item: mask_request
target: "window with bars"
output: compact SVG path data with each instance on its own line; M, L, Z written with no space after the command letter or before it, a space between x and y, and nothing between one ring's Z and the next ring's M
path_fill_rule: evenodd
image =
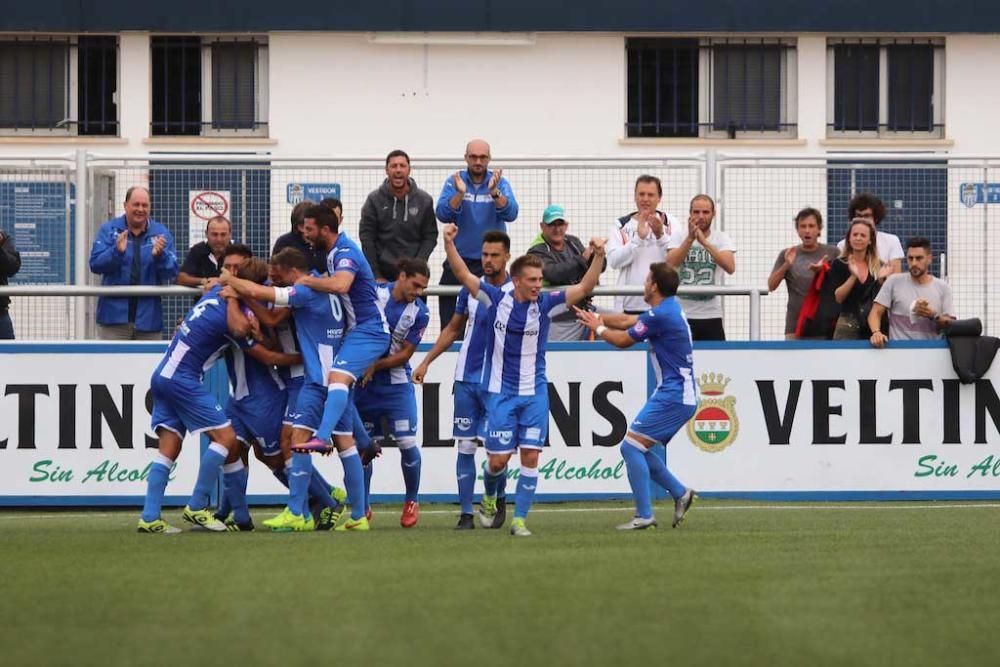
M153 136L267 135L267 43L259 39L191 37L163 37L152 38L152 107L151 132Z
M883 40L865 39L839 40L828 43L828 133L834 136L861 134L867 136L891 136L903 133L937 136L943 136L944 121L943 104L944 45L942 40Z
M627 108L626 137L735 137L756 133L792 137L796 132L795 87L795 49L793 41L781 39L651 38L630 38L626 40L627 68Z
M117 98L118 62L118 42L115 36L46 37L45 36L0 38L0 131L10 134L36 133L116 136L119 132Z

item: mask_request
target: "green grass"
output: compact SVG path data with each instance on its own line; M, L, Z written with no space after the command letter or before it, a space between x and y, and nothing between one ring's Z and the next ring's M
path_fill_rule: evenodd
M136 511L71 514L0 512L0 652L3 664L130 665L255 664L364 665L677 665L1000 665L1000 645L993 636L1000 619L1000 508L990 505L900 504L830 505L778 509L742 502L701 501L682 528L619 534L613 526L631 515L625 504L599 504L596 511L536 511L528 518L534 537L516 540L503 531L455 532L453 506L426 507L418 528L406 532L398 527L398 507L376 507L375 529L370 534L185 534L171 537L135 534ZM537 509L586 509L578 504ZM668 520L670 508L659 506L657 515ZM270 512L256 510L257 523ZM166 516L180 526L176 511Z

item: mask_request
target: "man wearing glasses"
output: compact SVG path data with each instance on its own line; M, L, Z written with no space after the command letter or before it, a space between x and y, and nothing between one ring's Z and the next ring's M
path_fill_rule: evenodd
M483 273L480 257L483 233L492 230L507 232L507 223L515 220L518 215L518 205L508 181L502 175L502 168L492 171L488 169L491 157L489 144L480 138L468 142L465 152L466 170L457 171L446 180L436 205L436 216L442 223L455 223L459 230L455 242L456 248L471 272L480 277ZM455 297L439 297L439 311L442 329L450 320L455 309ZM443 267L440 285L460 285L447 260Z

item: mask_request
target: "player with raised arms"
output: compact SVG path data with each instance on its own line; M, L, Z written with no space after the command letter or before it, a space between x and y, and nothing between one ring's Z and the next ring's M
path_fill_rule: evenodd
M447 257L455 275L472 296L488 307L494 335L488 337L483 382L489 395L486 441L488 463L484 475L485 490L481 505L482 520L491 524L496 512L496 488L514 451L519 451L521 465L515 500L515 514L510 533L516 536L530 536L525 520L533 500L538 481L538 460L547 436L549 416L545 356L550 310L559 304L573 305L590 293L597 284L603 264L604 239L592 241L595 257L580 283L567 289L542 292L543 266L539 258L529 255L520 257L510 266L514 289L507 292L476 276L469 271L453 243L459 228L449 223L443 229Z

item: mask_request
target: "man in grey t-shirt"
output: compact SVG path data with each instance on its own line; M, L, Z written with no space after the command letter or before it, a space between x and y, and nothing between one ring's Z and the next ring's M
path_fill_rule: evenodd
M794 339L800 311L807 293L823 261L835 259L839 254L836 247L819 242L823 222L821 213L816 208L804 208L795 217L796 231L802 243L782 250L778 256L768 280L769 290L774 292L784 280L788 294L785 328L785 338Z
M888 339L901 340L931 340L939 337L941 328L950 320L955 319L951 290L945 282L927 273L932 259L930 242L926 238L914 237L907 242L906 257L908 273L895 274L888 277L877 295L867 320L873 333L869 341L875 347L883 347ZM888 338L880 329L881 318L885 310L889 311L890 330Z

